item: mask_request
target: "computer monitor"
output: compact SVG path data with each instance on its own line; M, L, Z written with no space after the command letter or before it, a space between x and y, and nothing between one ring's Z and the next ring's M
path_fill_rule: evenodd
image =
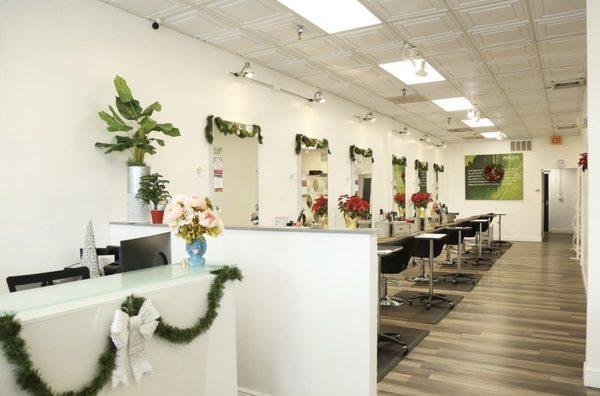
M169 264L171 261L171 233L164 233L156 235L128 240L121 241L121 249L120 253L121 263L121 272L127 272L156 266Z

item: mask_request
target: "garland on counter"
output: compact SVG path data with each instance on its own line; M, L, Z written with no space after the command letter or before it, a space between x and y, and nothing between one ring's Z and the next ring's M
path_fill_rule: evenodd
M427 161L423 162L416 159L415 162L415 169L419 171L428 171L429 167L428 163Z
M434 162L433 168L435 173L444 173L444 165L439 165L435 163Z
M241 138L251 138L257 136L259 144L263 144L263 139L260 126L255 124L251 126L253 130L249 131L246 130L246 125L224 120L219 117L214 117L212 114L207 117L207 123L204 131L206 140L209 144L213 144L213 121L219 131L225 135L232 134Z
M406 157L396 157L394 154L392 157L392 164L395 165L401 165L406 166L407 162L407 161Z
M353 162L356 160L356 156L357 154L367 158L371 158L372 162L374 162L373 153L372 149L368 148L369 149L363 149L359 148L352 144L349 148L349 153L351 161Z
M41 377L39 372L34 366L25 341L21 336L22 324L15 318L15 314L10 313L0 316L0 342L7 361L14 367L13 373L16 382L22 390L36 396L90 396L97 395L110 380L112 373L116 366L116 348L109 336L107 340L104 351L98 359L95 375L89 382L80 389L75 391L55 392L45 380ZM188 344L211 327L218 314L218 310L223 294L223 290L226 282L236 280L241 281L243 277L241 271L236 267L225 266L220 269L211 271L211 273L216 275L207 294L208 304L205 314L197 320L193 326L186 328L179 328L165 322L162 317L158 319L158 324L155 334L169 342L177 344ZM136 297L131 295L121 304L121 309L127 312L129 316L136 316L146 298L142 297Z
M295 139L296 144L295 149L295 154L300 154L302 145L306 147L313 147L319 149L327 149L328 154L332 154L329 148L329 143L327 139L320 140L315 138L310 138L305 135L301 134L296 134Z
M582 168L581 169L583 173L584 172L587 170L588 166L588 154L586 151L585 153L581 153L578 162L578 167Z

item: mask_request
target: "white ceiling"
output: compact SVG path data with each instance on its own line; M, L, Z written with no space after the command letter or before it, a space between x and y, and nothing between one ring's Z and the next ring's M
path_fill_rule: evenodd
M274 0L103 0L145 18L160 17L163 25L214 45L391 117L403 123L447 141L458 141L473 134L451 132L447 129L466 127L458 120L466 118L466 112L447 113L429 102L394 104L386 98L401 95L403 88L430 99L465 96L496 124L498 128L477 128L482 131L500 129L510 138L550 136L558 131L557 126L578 124L584 88L548 89L551 81L570 80L586 76L586 0L359 0L384 23L330 35ZM404 40L415 45L424 57L447 81L407 86L377 66L381 63L403 60L402 47ZM297 24L305 25L303 40L297 40ZM560 135L579 134L579 129L561 129Z

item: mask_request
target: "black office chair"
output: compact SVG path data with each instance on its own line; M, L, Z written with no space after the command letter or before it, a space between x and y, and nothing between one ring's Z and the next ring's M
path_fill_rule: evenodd
M79 278L75 280L86 279L90 278L89 268L85 267L77 267L75 268L66 268L62 270L24 275L12 276L7 277L6 281L10 292L16 292L18 286L31 285L37 285L33 287L45 287L54 285L54 282L60 280L67 280L70 278Z
M489 223L483 223L470 221L468 226L472 228L472 230L466 233L465 238L475 237L476 241L475 248L464 253L469 254L475 254L475 257L465 257L465 262L470 262L474 266L485 264L489 267L493 264L493 260L488 257L479 256L479 245L483 243L482 234L488 229ZM481 226L481 232L479 231ZM482 253L483 251L483 245L482 247Z
M497 248L492 245L493 232L492 231L492 223L494 218L494 214L487 214L480 216L480 218L489 220L489 223L483 224L482 230L486 235L486 246L482 246L482 252L486 254L490 254L497 255L503 253L502 249ZM482 243L483 243L483 239L480 239Z
M392 297L388 295L388 282L399 284L397 281L389 279L385 274L398 274L407 269L408 265L416 246L416 241L413 236L409 236L396 241L381 244L378 246L401 246L403 249L396 254L386 257L381 257L381 272L380 274L383 291L380 300L380 305L393 305L397 306L403 304L404 300L397 297Z
M425 303L428 309L431 307L430 301L448 302L452 308L455 304L452 300L441 294L434 294L432 288L432 283L430 283L430 292L425 293L421 293L407 299L410 305L415 300L419 300L424 303ZM423 260L430 258L430 241L424 240L417 240L416 247L413 253L413 256ZM446 241L446 237L433 241L433 258L438 257L443 251ZM445 234L447 233L445 228L439 228L433 233ZM428 275L431 278L430 282L433 282L433 272Z

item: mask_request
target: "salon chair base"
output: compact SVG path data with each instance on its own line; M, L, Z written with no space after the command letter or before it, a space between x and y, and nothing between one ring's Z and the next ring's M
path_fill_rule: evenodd
M408 345L404 342L402 341L401 336L399 333L381 333L379 334L378 335L378 342L388 342L395 343L401 345L405 354L408 353Z
M452 283L455 284L462 282L474 284L476 280L475 276L473 274L465 273L459 272L461 273L452 273L444 274L441 279L447 280L445 279L450 278Z
M443 295L437 294L422 293L412 297L408 298L408 302L411 306L413 304L413 300L418 300L425 305L429 310L434 303L434 302L439 303L448 302L451 309L454 307L454 303L452 299L450 299Z

